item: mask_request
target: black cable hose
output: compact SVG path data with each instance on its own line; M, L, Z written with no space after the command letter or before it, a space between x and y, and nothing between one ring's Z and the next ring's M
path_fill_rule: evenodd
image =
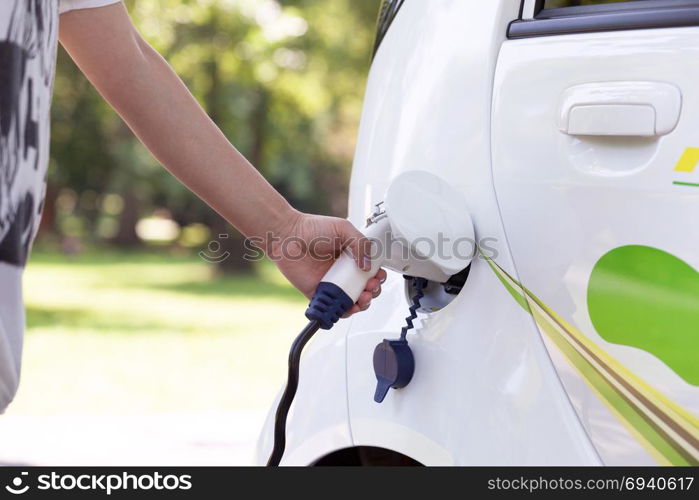
M407 324L402 328L400 337L401 341L406 339L408 331L409 330L414 328L413 320L418 318L417 311L421 306L420 301L424 296L424 289L427 285L427 280L423 278L412 278L414 281L415 293L411 300L411 305L409 308L409 316L405 318Z
M299 380L300 359L302 350L306 344L321 326L318 321L312 319L296 338L293 343L289 352L287 384L283 393L276 411L274 429L274 442L272 452L266 466L278 466L285 450L286 440L286 424L288 413L297 391Z

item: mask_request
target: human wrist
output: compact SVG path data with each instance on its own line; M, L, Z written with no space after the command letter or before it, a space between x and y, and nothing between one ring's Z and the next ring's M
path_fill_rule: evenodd
M266 229L261 247L264 252L268 255L273 256L284 241L295 234L305 214L297 210L287 203L285 207L281 210L277 210Z

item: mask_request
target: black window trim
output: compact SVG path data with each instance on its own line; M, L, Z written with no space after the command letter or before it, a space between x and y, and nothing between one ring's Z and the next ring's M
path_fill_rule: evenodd
M394 0L391 5L386 6L387 9L384 13L383 9L385 1L382 0L380 6L379 14L377 20L377 26L372 56L372 61L382 42L398 12L401 8L405 0Z
M633 0L617 3L543 9L543 0L537 0L534 19L519 19L511 22L508 28L507 36L511 39L582 33L672 27L699 26L699 0Z

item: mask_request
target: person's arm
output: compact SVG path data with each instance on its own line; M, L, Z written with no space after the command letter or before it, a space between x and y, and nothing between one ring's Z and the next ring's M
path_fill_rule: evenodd
M114 108L153 155L175 176L247 237L260 240L265 251L273 254L279 250L268 240L271 234L277 242L284 238L298 237L305 241L321 236L340 242L320 249L335 254L342 248L348 246L361 268L368 268L368 243L349 222L341 219L303 214L292 208L288 203L235 148L206 114L170 66L140 35L130 19L122 2L100 8L77 10L62 14L59 25L61 43L85 75L101 94ZM291 260L281 257L277 264L290 281L308 297L330 264L309 257L299 260ZM380 281L386 277L382 270L380 275L367 283L367 287L352 312L366 308L372 297L380 292Z

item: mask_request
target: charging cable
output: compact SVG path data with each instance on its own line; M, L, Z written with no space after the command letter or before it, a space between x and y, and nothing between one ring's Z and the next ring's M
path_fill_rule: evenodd
M297 337L294 341L289 353L287 383L281 398L275 415L274 434L274 443L273 450L267 463L267 466L275 466L279 465L285 449L286 441L286 425L287 417L298 387L301 352L306 344L317 331L320 327L320 323L312 319Z
M298 389L301 353L306 344L319 329L330 329L355 302L337 285L329 282L320 282L305 314L310 321L293 342L289 353L287 383L275 413L273 450L267 463L268 466L278 466L281 460L286 446L286 424L291 405ZM386 339L376 347L374 354L374 367L378 382L374 400L378 403L382 402L390 388L398 389L406 386L412 378L414 370L414 359L407 340L407 331L413 328L413 320L417 318L417 314L427 281L426 279L407 277L414 280L416 291L409 309L410 314L406 319L407 324L402 330L400 338L395 340Z
M275 416L273 449L266 466L275 466L279 465L286 446L286 422L290 408L298 388L301 354L305 345L320 328L328 330L348 311L355 302L339 286L334 283L324 281L318 285L307 310L305 314L309 321L307 325L295 339L289 352L287 383L279 403Z

